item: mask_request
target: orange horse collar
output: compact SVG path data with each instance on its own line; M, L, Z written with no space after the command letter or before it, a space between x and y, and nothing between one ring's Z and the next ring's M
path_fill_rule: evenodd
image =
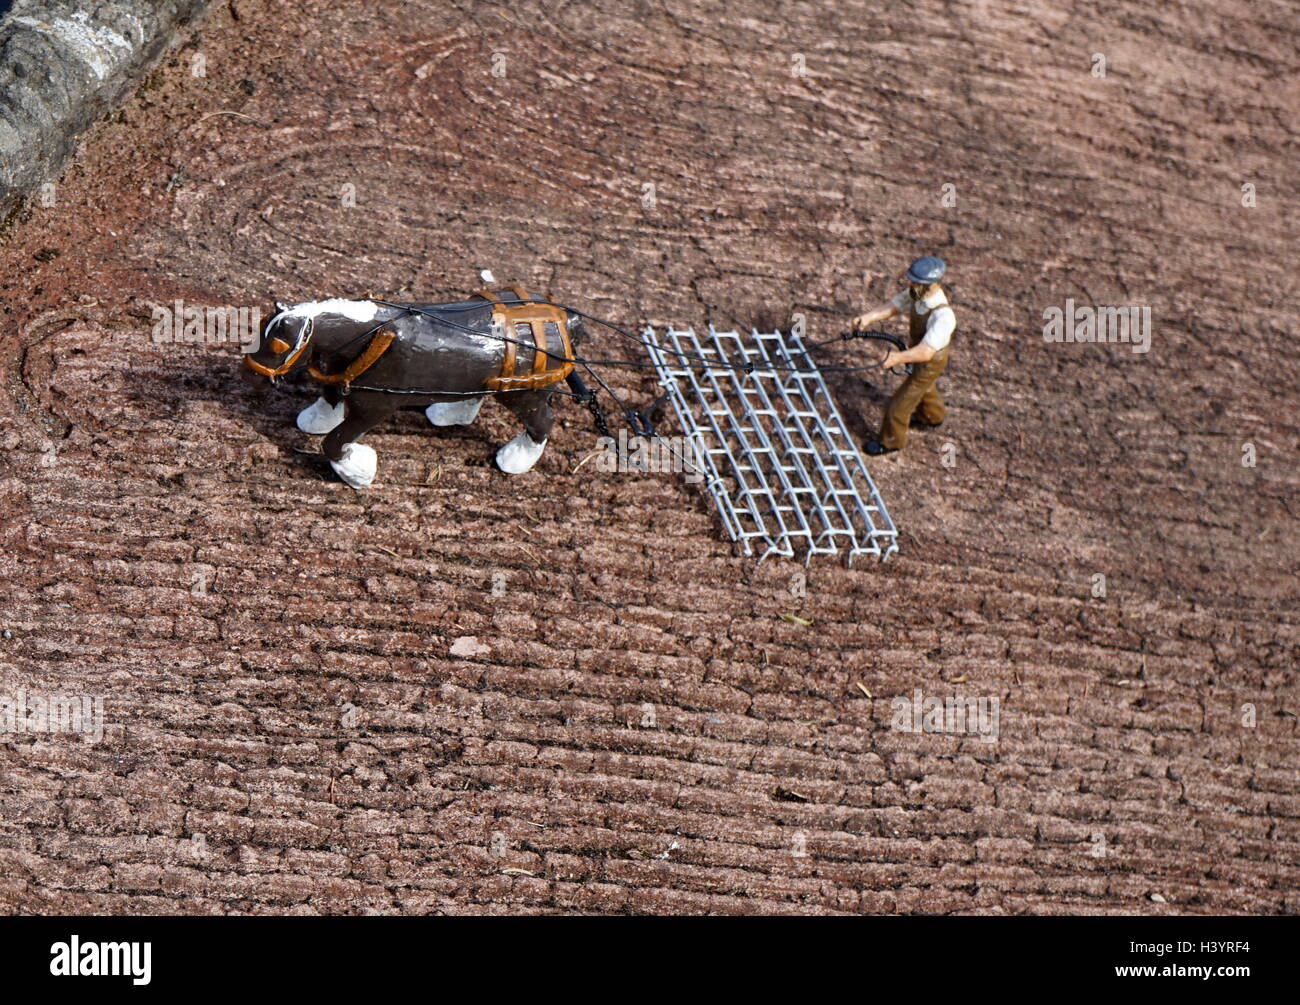
M343 385L345 390L356 379L372 367L390 348L396 337L394 332L380 329L372 338L363 352L339 374L325 374L314 365L309 365L307 371L310 377L320 384L330 386Z

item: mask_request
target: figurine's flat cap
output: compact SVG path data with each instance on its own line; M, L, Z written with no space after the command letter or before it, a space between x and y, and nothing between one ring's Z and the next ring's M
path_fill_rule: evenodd
M944 275L946 271L945 263L940 258L929 256L923 256L912 262L906 274L908 281L927 284L938 282Z

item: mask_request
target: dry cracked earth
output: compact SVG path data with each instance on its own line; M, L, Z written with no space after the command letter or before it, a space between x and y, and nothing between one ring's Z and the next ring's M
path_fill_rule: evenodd
M0 737L0 909L8 913L1291 913L1300 910L1300 701L1297 694L1296 229L1300 16L1283 0L1143 4L1088 0L873 3L350 3L222 2L81 145L56 186L5 227L0 259L0 693L102 698L102 738L19 731ZM960 327L944 387L950 420L869 466L903 535L889 563L800 565L738 556L701 493L677 475L596 472L591 419L568 402L539 468L512 479L490 463L514 421L490 405L473 427L436 430L412 412L367 437L381 457L376 487L359 494L339 483L292 418L311 398L303 384L261 395L239 379L237 347L154 343L151 304L258 305L336 295L451 300L474 290L482 266L625 325L785 326L799 312L817 340L896 288L905 262L928 251L948 260ZM1044 342L1043 309L1066 302L1151 307L1151 349ZM893 697L997 697L997 740L891 729ZM871 432L895 378L834 371L834 393L858 438ZM606 377L636 405L658 393L645 371L607 368ZM825 350L827 365L855 362L844 346ZM636 358L611 335L602 352Z

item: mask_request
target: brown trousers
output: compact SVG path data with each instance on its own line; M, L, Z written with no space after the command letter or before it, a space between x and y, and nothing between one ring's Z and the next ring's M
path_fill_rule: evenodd
M925 364L913 364L913 371L893 394L885 409L879 440L888 449L900 449L906 445L909 423L914 412L919 411L922 421L934 425L942 421L946 413L944 403L934 384L946 367L950 347L946 347Z

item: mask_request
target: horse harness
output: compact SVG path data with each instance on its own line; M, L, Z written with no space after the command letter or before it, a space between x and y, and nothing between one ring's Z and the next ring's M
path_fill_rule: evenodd
M489 289L478 290L474 295L493 305L492 318L493 329L505 337L505 352L500 374L485 380L485 387L491 391L535 390L552 385L568 377L575 364L565 311L556 305L535 303L522 287L514 286L508 290L519 303L507 304ZM519 374L517 349L521 340L529 335L534 349L531 368ZM552 349L547 332L547 325L552 325L560 344ZM554 369L547 369L553 361L559 364Z
M505 349L500 373L486 379L484 386L489 391L537 390L564 380L573 371L575 363L565 310L555 305L536 303L522 287L514 286L507 290L518 303L505 303L498 293L485 289L473 294L493 306L492 325L495 333L502 337ZM325 373L312 363L306 371L315 382L329 386L341 386L345 394L353 382L377 363L397 339L389 321L375 331L364 350L339 373ZM249 366L269 378L287 372L301 355L310 339L312 324L310 320L301 333L292 355L274 371L246 359ZM521 373L518 349L524 338L530 338L533 351L531 366ZM558 344L553 348L547 329L551 325ZM282 352L291 349L286 343L280 350L272 340L272 348Z

